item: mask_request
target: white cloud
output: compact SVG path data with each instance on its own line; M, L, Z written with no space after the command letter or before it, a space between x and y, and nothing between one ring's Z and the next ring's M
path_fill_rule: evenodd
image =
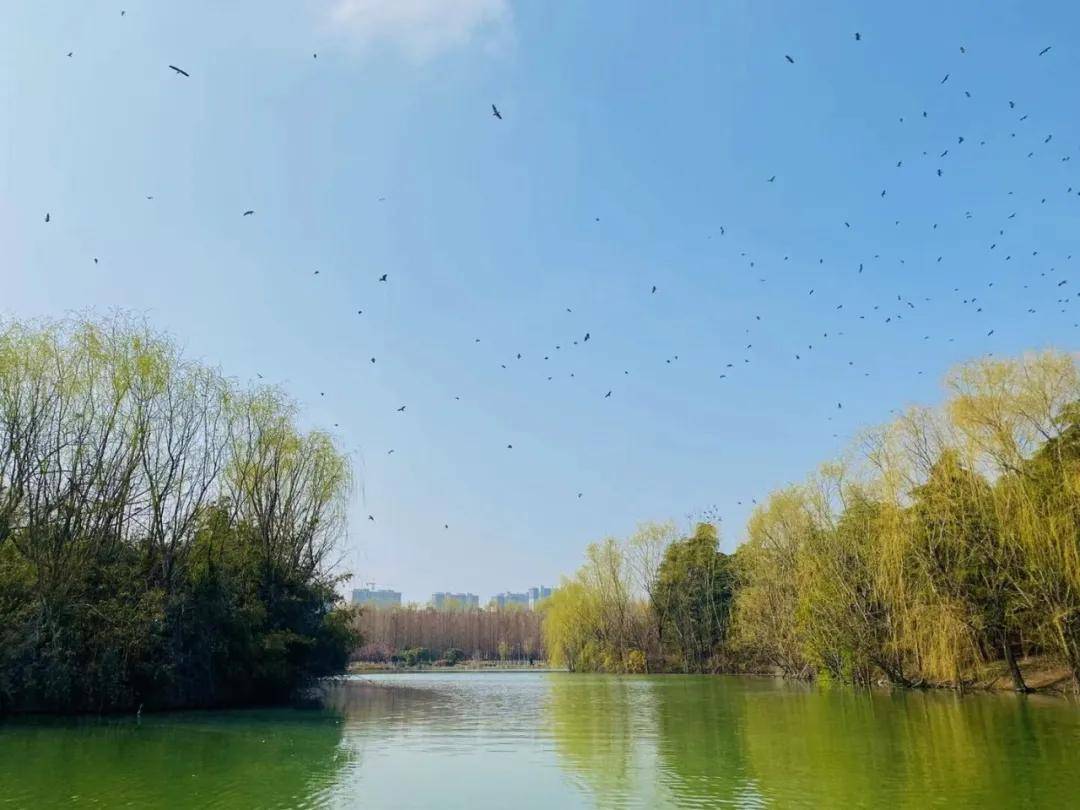
M505 44L510 34L510 14L509 0L333 0L329 18L334 26L363 46L388 46L397 48L414 61L426 61L451 49L473 44L488 50L497 50Z

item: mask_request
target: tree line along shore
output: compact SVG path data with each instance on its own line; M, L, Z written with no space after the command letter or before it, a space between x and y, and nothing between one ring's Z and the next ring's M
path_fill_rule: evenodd
M889 424L865 432L842 459L825 464L807 480L772 493L752 513L743 541L732 555L719 552L717 530L708 523L681 539L672 524L648 524L624 541L610 538L588 546L585 563L545 605L544 639L551 661L577 671L769 672L842 683L970 687L998 685L1024 692L1036 686L1075 691L1080 683L1080 373L1073 355L1046 352L1012 359L985 358L956 367L946 378L947 398L939 408L912 407Z
M1013 689L1080 684L1080 371L1073 356L1053 352L967 363L947 376L947 400L938 408L911 408L890 424L866 432L842 459L824 465L806 481L774 492L757 507L734 554L722 553L716 526L703 522L687 537L672 524L644 524L628 539L608 538L587 547L584 564L536 611L360 611L343 605L334 566L352 482L348 460L325 432L301 430L296 406L275 387L244 388L213 369L186 359L169 340L132 318L0 324L0 711L98 712L272 703L292 698L321 677L344 672L350 660L402 664L520 661L598 672L768 672L840 683L973 687L1003 680Z

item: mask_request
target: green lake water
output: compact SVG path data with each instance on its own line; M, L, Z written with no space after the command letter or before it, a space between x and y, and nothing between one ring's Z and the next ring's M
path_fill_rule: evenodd
M376 675L353 679L331 689L326 709L198 712L100 720L19 720L0 723L0 807L182 807L201 808L356 807L521 808L612 807L828 807L913 808L1080 807L1080 707L1061 699L944 693L847 691L755 678L670 676L624 677L534 673Z

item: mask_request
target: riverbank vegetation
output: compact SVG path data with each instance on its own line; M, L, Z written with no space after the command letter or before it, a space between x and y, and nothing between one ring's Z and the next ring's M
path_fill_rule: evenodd
M995 668L1006 671L1013 689L1027 690L1021 659L1032 655L1068 673L1074 685L1080 685L1080 371L1073 356L1049 352L1015 359L983 359L960 366L947 376L947 399L939 408L912 408L890 424L866 433L844 459L824 465L808 480L773 493L751 515L743 542L732 556L719 552L716 531L705 523L689 538L678 538L673 526L645 526L625 542L609 539L588 548L585 565L550 601L543 630L553 660L575 669L614 671L700 671L765 670L852 683L971 685Z
M487 610L460 607L452 610L438 610L428 607L405 606L388 608L363 608L356 620L356 630L364 643L353 653L353 660L360 663L411 666L437 663L450 666L466 661L481 662L532 663L546 658L541 629L541 614L518 606Z
M0 711L106 711L273 702L287 697L316 677L341 670L357 641L351 613L334 609L333 548L343 529L345 498L350 486L350 466L326 434L300 430L295 406L273 388L243 389L214 370L184 358L167 339L133 320L117 319L0 325Z

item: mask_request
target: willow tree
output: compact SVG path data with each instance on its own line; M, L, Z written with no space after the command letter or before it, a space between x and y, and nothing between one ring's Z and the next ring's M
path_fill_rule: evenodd
M813 527L806 489L799 487L790 487L774 493L754 511L748 524L746 540L737 553L738 588L734 605L734 632L738 643L746 655L774 666L789 675L805 677L812 673L806 660L797 621L799 599L797 574L799 557Z
M887 507L864 486L845 481L841 465L827 465L811 487L814 517L797 562L798 603L796 620L804 654L815 668L837 680L868 686L881 672L892 684L905 685L909 683L904 660L894 642L894 606L880 585L879 568Z
M645 671L650 657L649 640L655 637L648 605L635 589L635 576L623 543L610 537L587 546L584 563L573 578L564 579L560 587L544 604L544 639L551 660L572 669L595 670L612 672Z
M1067 664L1080 688L1080 462L1077 409L1080 398L1080 371L1073 356L1051 352L1005 360L983 360L962 366L949 378L954 394L948 410L957 427L996 474L995 507L1003 542L1016 551L1021 571L1015 578L1018 597L1037 638Z

